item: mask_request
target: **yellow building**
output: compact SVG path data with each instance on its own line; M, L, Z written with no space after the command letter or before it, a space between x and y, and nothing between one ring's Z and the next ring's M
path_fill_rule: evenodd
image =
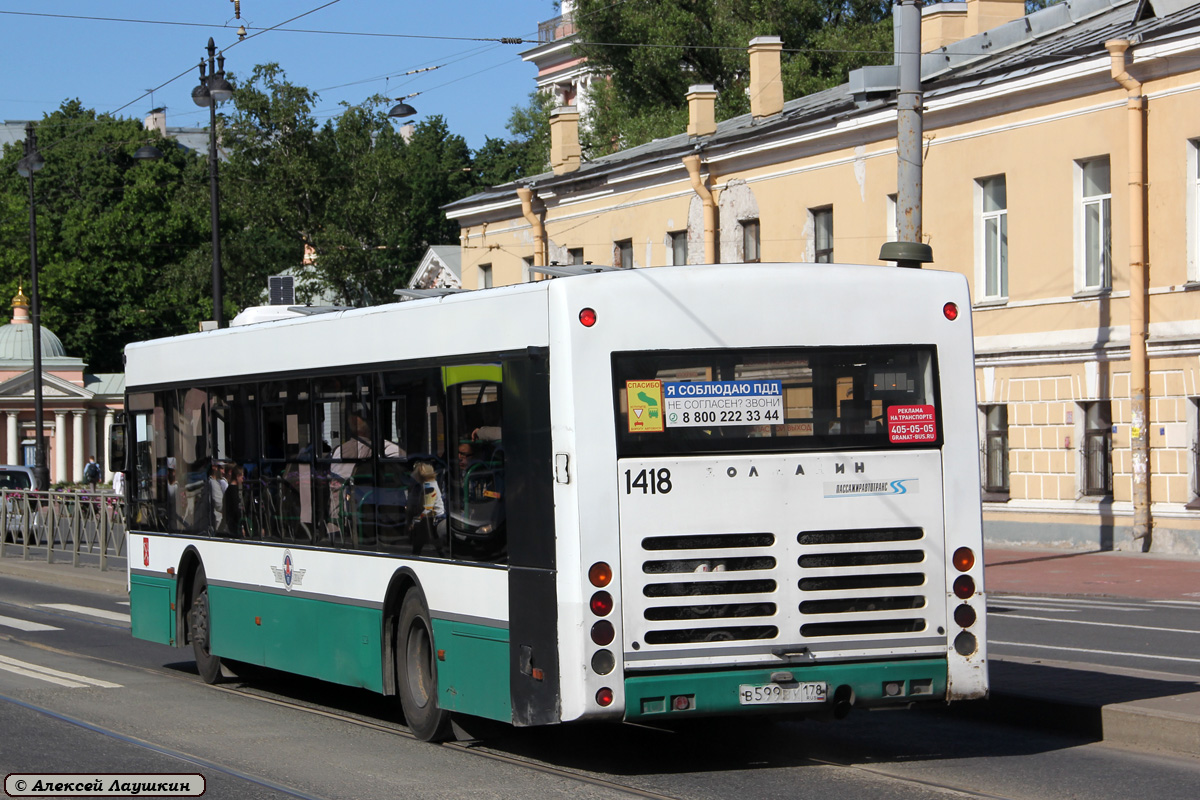
M989 540L1200 554L1200 4L1178 0L1073 0L1024 16L1022 0L970 0L925 7L922 26L924 114L923 231L937 268L964 272L972 286L986 535ZM552 120L552 173L489 190L445 207L461 227L462 285L470 290L537 279L530 267L587 262L633 268L743 261L878 263L881 244L896 239L896 92L861 81L784 103L779 77L780 40L762 36L750 45L752 114L715 124L711 86L691 87L689 132L581 163L575 109L558 109ZM1134 480L1136 368L1144 340L1148 459L1140 481ZM830 313L854 313L853 298L831 298ZM1135 524L1135 506L1146 516L1148 537Z

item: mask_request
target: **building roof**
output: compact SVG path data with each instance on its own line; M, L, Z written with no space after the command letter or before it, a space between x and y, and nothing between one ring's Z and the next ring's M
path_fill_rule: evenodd
M983 87L1109 55L1103 43L1115 38L1126 38L1141 45L1200 30L1200 3L1177 0L1067 0L922 56L923 89L926 101L973 86ZM578 170L560 175L551 172L494 187L442 207L451 219L481 212L492 204L516 204L515 187L523 184L551 190L556 186L576 188L594 178L601 183L610 174L629 171L702 149L710 154L776 133L791 133L861 117L895 105L895 90L870 99L856 98L848 83L786 102L781 113L758 121L748 114L721 121L712 135L694 138L685 133L657 140L583 162Z

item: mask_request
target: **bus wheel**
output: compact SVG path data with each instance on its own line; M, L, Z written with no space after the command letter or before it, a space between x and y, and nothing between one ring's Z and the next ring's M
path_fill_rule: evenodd
M411 590L406 595L401 608L396 639L396 663L399 694L406 723L419 739L433 742L444 741L451 736L450 713L439 708L437 702L437 669L433 644L432 629L428 612L419 593Z
M215 684L222 675L221 658L210 653L211 623L207 583L204 568L199 566L193 580L191 604L188 615L190 637L193 648L197 669L201 678L208 684Z

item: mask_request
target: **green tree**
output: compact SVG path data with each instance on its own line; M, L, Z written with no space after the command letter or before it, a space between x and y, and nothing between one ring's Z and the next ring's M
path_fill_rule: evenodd
M226 311L260 303L269 275L301 267L305 244L312 244L313 232L318 228L328 176L322 171L317 125L311 110L317 95L287 81L284 71L275 63L256 66L247 80L236 87L233 112L227 120L218 116L219 145L227 160L221 167L221 221Z
M515 106L505 127L513 137L507 140L487 137L483 146L473 154L473 170L476 186L481 187L492 186L543 173L549 169L550 134L549 119L554 104L550 93L534 90L524 106Z
M686 91L692 84L712 84L718 92L718 118L724 119L750 110L745 94L749 79L746 49L752 37L770 35L783 38L783 74L785 98L791 99L845 82L849 70L869 64L892 63L891 3L884 0L633 0L615 4L607 0L581 0L576 4L577 50L598 71L608 76L608 87L600 85L588 124L590 133L583 142L586 154L600 155L619 146L631 146L659 137L680 133L686 128Z
M192 289L202 282L194 271L208 236L205 170L201 161L133 121L94 113L72 99L37 124L38 145L46 165L35 177L40 297L43 324L57 333L69 353L82 358L93 371L121 371L123 346L129 341L195 329L196 321L207 316L202 294ZM15 173L23 145L5 147L0 199L5 214L0 233L0 275L11 298L20 283L29 288L28 182ZM139 163L131 156L138 146L153 143L165 154L160 162Z

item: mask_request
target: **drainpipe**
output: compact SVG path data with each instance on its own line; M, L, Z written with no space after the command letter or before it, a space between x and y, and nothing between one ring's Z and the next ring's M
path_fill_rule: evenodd
M1127 91L1128 126L1127 159L1129 166L1128 195L1129 201L1130 361L1131 430L1130 435L1133 477L1132 496L1134 507L1133 540L1143 540L1143 552L1150 551L1152 536L1148 418L1148 369L1146 344L1147 334L1147 266L1145 260L1145 119L1146 103L1141 83L1127 73L1125 54L1131 43L1127 40L1112 40L1104 43L1111 56L1111 77Z
M694 154L683 157L682 161L688 172L693 189L702 201L704 234L705 264L716 264L715 252L716 246L716 215L715 200L712 193L705 184L700 175L701 160L699 155Z
M543 221L533 210L534 193L529 187L518 187L516 191L521 203L523 217L529 222L532 228L535 241L533 266L537 267L546 266L546 239Z

